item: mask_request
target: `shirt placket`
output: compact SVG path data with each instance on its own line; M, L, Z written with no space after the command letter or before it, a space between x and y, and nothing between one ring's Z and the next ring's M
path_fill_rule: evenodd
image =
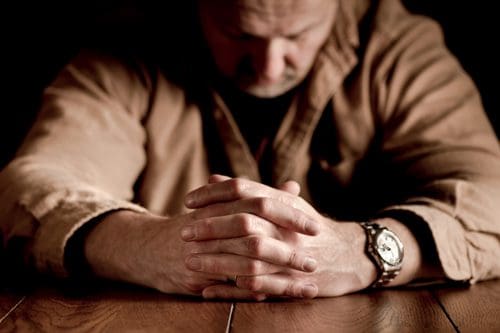
M226 153L230 167L234 174L234 176L247 178L259 182L261 181L258 165L234 118L230 112L227 106L220 96L217 92L213 92L215 107L213 111L216 125Z

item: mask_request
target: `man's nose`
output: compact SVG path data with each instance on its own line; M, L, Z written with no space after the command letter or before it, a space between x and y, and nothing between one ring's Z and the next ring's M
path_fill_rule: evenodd
M277 83L282 77L286 67L286 55L284 41L277 38L267 40L261 42L263 43L256 48L256 54L254 54L254 64L256 73L260 84L270 84Z

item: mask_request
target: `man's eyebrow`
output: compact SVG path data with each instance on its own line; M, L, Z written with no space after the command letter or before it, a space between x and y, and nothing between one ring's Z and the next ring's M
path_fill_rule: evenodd
M321 20L317 20L312 22L311 22L304 26L300 27L301 28L296 30L296 31L283 34L284 37L296 37L301 35L313 29L322 23L322 21Z
M287 37L293 36L297 36L302 34L312 29L321 23L321 21L317 21L309 24L295 32L286 34Z
M253 36L253 34L247 31L243 28L234 22L230 20L226 20L222 19L218 23L219 28L225 31L236 30L240 32L249 36ZM295 37L301 35L314 28L322 22L319 20L310 23L294 32L286 33L288 34L283 34L283 36L288 37Z

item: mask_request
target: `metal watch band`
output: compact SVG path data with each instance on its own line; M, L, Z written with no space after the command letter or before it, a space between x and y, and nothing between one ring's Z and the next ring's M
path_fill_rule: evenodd
M399 274L400 270L388 271L382 270L378 271L382 273L378 275L378 279L370 286L374 288L379 287L380 287L387 284L388 283L394 279Z
M366 233L367 238L365 250L370 259L373 261L377 269L377 277L370 287L374 288L379 287L385 285L394 279L399 273L401 269L401 265L393 267L392 269L385 264L379 254L376 250L375 237L379 231L384 230L390 231L393 234L389 229L378 224L374 222L362 222L361 225L364 229Z

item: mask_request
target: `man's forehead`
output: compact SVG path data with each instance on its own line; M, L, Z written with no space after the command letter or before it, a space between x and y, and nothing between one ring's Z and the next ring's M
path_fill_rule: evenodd
M226 9L258 14L263 15L269 15L282 16L291 15L303 12L311 12L320 10L326 7L330 3L336 0L199 0L206 4L216 6L220 9Z
M206 5L214 9L217 16L226 23L238 24L243 26L247 25L251 25L257 21L269 23L290 28L294 31L294 27L306 26L312 22L321 20L328 11L331 4L336 0L200 0Z
M270 15L278 17L283 17L300 13L313 11L319 9L320 5L326 4L326 0L226 0L240 11L252 13L259 15Z

